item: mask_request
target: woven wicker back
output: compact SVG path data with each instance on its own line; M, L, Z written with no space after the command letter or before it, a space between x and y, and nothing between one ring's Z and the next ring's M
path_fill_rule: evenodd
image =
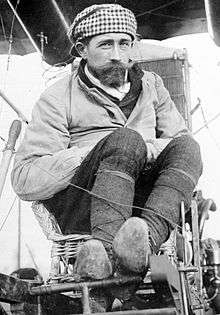
M137 62L143 70L152 71L156 73L162 77L165 86L168 90L174 103L176 104L177 108L184 118L190 130L191 129L190 104L189 79L189 72L187 59L177 59L172 58L168 59L148 61L143 61Z

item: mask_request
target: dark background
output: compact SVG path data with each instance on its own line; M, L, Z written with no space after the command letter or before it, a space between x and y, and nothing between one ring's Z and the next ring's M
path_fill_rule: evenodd
M27 35L14 15L9 3L14 7L18 15L24 24L37 47L41 49L43 44L45 60L50 64L53 64L69 60L69 50L71 45L66 34L67 28L72 22L77 13L86 7L93 4L108 3L118 3L132 10L137 18L138 24L138 32L144 38L160 40L179 35L195 33L207 32L207 17L205 7L204 0L123 0L114 1L96 0L14 0L0 0L0 16L1 20L0 29L0 41L7 41L11 38L11 48L13 45L13 52L22 55L34 51L35 49L29 40ZM209 0L211 6L216 6L211 15L216 16L217 27L219 30L220 22L220 0ZM7 53L7 44L6 48L2 48L0 53ZM44 36L40 38L40 34Z

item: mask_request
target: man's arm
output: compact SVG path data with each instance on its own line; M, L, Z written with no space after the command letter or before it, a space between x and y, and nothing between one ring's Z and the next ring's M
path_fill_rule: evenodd
M148 160L155 160L162 151L168 144L172 139L186 134L190 134L189 130L187 129L186 124L182 116L177 109L173 101L172 100L168 91L164 86L162 79L157 74L153 73L152 74L155 80L154 82L157 93L158 98L158 102L154 104L155 111L156 115L156 135L157 139L150 139L147 144L148 150Z
M67 111L63 102L51 95L44 93L35 106L32 115L32 119L28 126L23 140L16 154L12 174L12 184L15 191L22 200L41 200L50 198L57 192L67 187L68 183L73 176L74 170L79 163L79 156L76 147L68 148L70 137L68 130L68 124Z

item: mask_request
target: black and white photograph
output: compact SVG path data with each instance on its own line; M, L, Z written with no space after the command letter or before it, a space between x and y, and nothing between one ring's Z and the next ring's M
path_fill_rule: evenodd
M220 315L220 77L220 0L13 0L0 0L0 315L71 315L75 314L152 315Z

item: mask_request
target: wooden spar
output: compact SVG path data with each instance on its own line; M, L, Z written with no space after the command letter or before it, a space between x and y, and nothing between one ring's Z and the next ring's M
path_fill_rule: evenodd
M1 89L0 90L0 95L4 100L16 113L20 119L24 122L28 124L28 120L18 108L11 102Z
M30 282L18 279L15 278L4 274L0 274L0 301L2 302L11 303L22 302L26 300L29 296L30 284Z
M8 170L11 160L15 145L16 141L19 136L21 129L21 121L26 122L24 123L28 124L28 120L25 116L9 99L0 88L0 95L4 100L16 113L21 120L22 121L16 120L14 120L10 128L8 141L3 151L3 155L0 167L0 198L1 200L1 196L4 186ZM21 221L20 223L21 217L21 202L22 201L18 200L18 248L17 259L18 269L20 268L21 246Z
M3 151L2 162L1 160L0 169L0 199L3 190L7 174L10 163L14 150L16 141L20 133L21 129L21 121L17 120L14 120L11 125L9 132L9 135L7 143Z
M21 201L22 200L18 199L18 232L17 243L18 241L17 248L17 269L20 269L21 267Z
M42 314L54 315L67 314L73 314L73 310L78 314L82 312L82 309L80 299L73 300L71 297L60 294L56 294L44 296L39 296L41 297L31 295L30 292L31 288L36 286L40 284L39 282L34 280L32 281L24 280L20 279L0 273L0 302L11 303L11 314L20 314L29 315L27 314L38 315L39 313L39 305L42 311Z

